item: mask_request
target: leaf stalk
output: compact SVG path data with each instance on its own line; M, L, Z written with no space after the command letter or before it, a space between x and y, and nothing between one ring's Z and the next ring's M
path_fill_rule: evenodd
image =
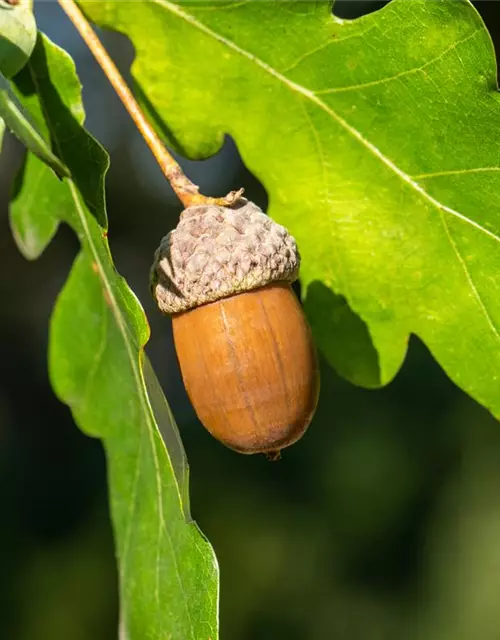
M186 208L190 206L212 204L229 207L237 203L243 194L243 189L233 191L221 198L214 198L205 196L199 192L199 187L189 180L178 163L166 148L158 135L146 117L118 69L84 15L73 0L58 0L59 4L70 20L92 53L149 147L165 176L179 199Z

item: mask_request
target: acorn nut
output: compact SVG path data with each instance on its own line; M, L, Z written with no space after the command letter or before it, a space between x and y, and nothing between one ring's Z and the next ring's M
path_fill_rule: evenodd
M300 258L295 241L285 228L272 220L250 201L242 200L231 208L212 205L190 206L182 212L178 227L164 237L156 253L151 273L151 290L160 310L172 316L174 341L184 383L191 402L200 420L212 435L232 449L245 454L265 453L273 460L280 450L298 440L308 427L316 408L319 390L319 375L317 357L310 330L301 306L290 285L298 277Z

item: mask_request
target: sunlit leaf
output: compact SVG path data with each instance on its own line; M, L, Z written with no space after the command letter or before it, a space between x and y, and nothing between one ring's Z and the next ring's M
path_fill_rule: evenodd
M0 73L0 116L3 120L5 124L16 137L30 150L52 168L60 175L68 175L68 170L55 154L51 150L50 144L42 135L28 114L22 106L14 94L8 82Z

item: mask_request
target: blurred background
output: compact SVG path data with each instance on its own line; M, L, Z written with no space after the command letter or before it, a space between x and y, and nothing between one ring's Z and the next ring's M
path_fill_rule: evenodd
M111 153L112 165L107 182L110 242L116 264L142 302L152 325L152 338L147 349L179 425L191 467L191 512L215 548L221 567L221 640L498 640L500 636L500 429L495 420L449 381L423 345L413 338L405 365L393 383L379 391L366 391L344 382L322 361L322 396L317 414L306 436L273 465L260 456L244 457L225 449L198 424L183 389L172 344L170 323L155 310L148 292L148 272L153 253L163 235L174 226L181 208L92 58L53 0L35 2L38 26L74 56L83 83L89 128ZM4 301L0 318L0 640L116 640L118 608L113 542L107 507L105 459L100 443L79 433L68 409L53 396L48 379L46 357L49 315L79 247L71 231L64 227L37 263L25 262L13 243L8 224L8 196L23 150L8 136L0 160L0 295ZM242 165L236 146L229 138L219 155L205 162L182 161L188 174L206 194L220 194L244 185L249 198L266 208L266 191ZM102 34L106 45L125 74L134 56L130 42L115 34ZM499 2L476 2L495 41L500 44ZM334 8L341 17L353 17L380 8L384 3L344 0Z

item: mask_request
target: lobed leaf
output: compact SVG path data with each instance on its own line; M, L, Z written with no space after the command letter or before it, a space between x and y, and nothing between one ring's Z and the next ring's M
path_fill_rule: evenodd
M360 385L375 386L389 382L403 362L410 333L420 336L455 383L500 416L500 226L499 97L496 81L496 62L489 33L469 1L394 0L377 12L349 22L332 16L330 2L176 2L169 0L129 3L82 1L88 16L101 26L121 31L131 38L137 54L131 71L155 116L167 123L172 136L190 157L203 158L217 151L227 133L235 139L246 166L262 181L270 194L270 215L287 226L297 239L303 256L302 279L306 307L319 345L341 374Z
M22 252L33 258L44 249L61 220L72 226L82 247L55 307L51 322L49 364L52 383L60 399L69 405L77 423L89 435L102 438L107 457L111 508L119 566L122 629L130 640L157 640L161 638L217 639L218 568L211 547L190 519L187 501L187 467L173 418L142 348L150 336L147 321L138 301L114 268L107 241L107 224L104 195L104 177L109 163L106 153L83 127L84 116L80 85L71 57L41 35L23 76L16 78L19 93L34 120L49 132L55 153L70 170L72 177L59 180L36 156L29 154L12 203L12 224ZM171 451L167 451L159 427L165 432Z

